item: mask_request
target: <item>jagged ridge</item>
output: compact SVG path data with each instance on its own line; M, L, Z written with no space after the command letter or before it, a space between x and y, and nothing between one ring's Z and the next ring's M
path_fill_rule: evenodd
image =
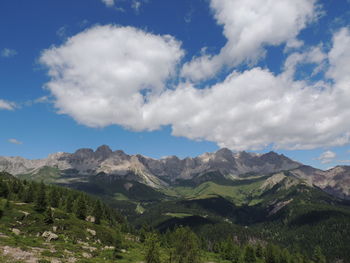
M35 175L45 167L52 167L56 169L63 175L74 177L78 176L83 177L104 173L106 175L138 182L157 188L173 184L180 180L191 180L216 171L227 179L238 179L249 176L259 176L276 173L283 171L290 171L294 175L305 180L311 185L317 186L332 194L345 198L349 198L350 174L350 168L346 166L338 167L325 171L306 166L274 152L260 154L244 152L234 153L225 147L213 153L205 153L197 157L181 159L175 156L171 156L160 159L155 159L141 155L129 155L120 150L112 151L107 145L103 145L94 150L86 148L80 149L73 153L57 153L49 155L47 159L31 160L20 157L0 157L0 169L16 175L28 174ZM205 181L211 179L206 177Z

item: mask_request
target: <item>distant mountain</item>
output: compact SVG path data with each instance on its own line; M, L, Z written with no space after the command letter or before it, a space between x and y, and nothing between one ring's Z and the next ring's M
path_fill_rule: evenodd
M292 174L298 177L306 180L309 184L317 186L327 192L338 197L346 199L350 199L350 166L338 166L333 168L326 171L321 170L314 168L310 166L305 166L305 165L291 171Z
M175 185L180 182L190 182L199 183L212 180L211 175L230 180L238 180L278 173L282 171L289 171L295 176L330 193L343 198L350 198L350 166L341 166L325 171L319 170L294 161L283 155L272 152L261 154L242 152L234 153L225 147L213 153L205 153L194 158L181 159L175 156L171 156L160 159L155 159L140 155L129 155L120 150L112 151L107 145L102 145L95 150L89 149L80 149L73 153L56 153L49 155L47 159L31 160L19 157L0 157L0 171L5 171L20 176L47 181L60 182L86 180L87 177L99 175L112 178L138 182L157 189L170 185Z

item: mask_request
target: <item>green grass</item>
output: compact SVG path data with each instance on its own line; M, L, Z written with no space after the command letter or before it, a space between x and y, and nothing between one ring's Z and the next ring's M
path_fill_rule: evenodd
M138 213L139 214L143 214L145 211L145 207L144 209L140 203L138 203L135 210L137 214Z
M221 196L233 202L234 204L239 205L248 204L253 199L258 197L261 192L259 188L263 182L260 181L256 181L249 183L235 186L229 185L223 185L217 184L213 182L205 182L194 188L188 187L177 187L173 189L181 196L187 199L204 199L217 196ZM255 200L255 204L259 202L258 200Z
M185 213L167 213L164 215L173 217L178 218L183 218L191 216L193 216L193 214Z
M58 168L46 166L42 168L34 173L18 175L19 178L29 180L38 181L38 182L42 181L46 183L55 183L61 176L60 170Z
M26 204L15 202L11 202L10 208L4 210L2 217L0 219L0 231L3 237L0 237L0 247L7 246L20 249L24 251L32 252L33 248L40 249L39 258L43 260L48 260L54 258L66 258L70 256L77 258L79 261L84 262L87 260L82 256L85 251L93 256L93 260L87 262L115 262L113 258L108 258L105 260L103 255L107 253L102 247L113 245L114 236L116 235L116 229L109 226L106 222L102 221L100 226L77 218L72 214L68 214L56 208L53 215L55 219L53 224L48 225L43 222L44 216L34 210L32 204ZM57 226L57 231L54 233L58 235L58 240L49 243L40 235L45 231L49 231L53 232L53 226ZM12 262L10 256L6 257L0 255L0 262ZM97 250L92 252L82 246L82 242L86 243L87 247L92 247ZM12 232L12 228L20 229L20 235L16 235ZM96 237L90 234L86 229L91 229L96 231ZM5 199L0 199L0 207L4 207ZM30 213L24 217L24 212Z
M0 250L0 263L21 263L24 261L19 261L15 260L8 256L3 255Z
M123 194L121 193L115 193L113 199L120 201L125 201L129 200L129 198Z

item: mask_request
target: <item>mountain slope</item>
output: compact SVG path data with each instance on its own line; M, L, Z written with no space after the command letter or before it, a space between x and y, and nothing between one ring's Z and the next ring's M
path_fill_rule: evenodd
M314 185L335 196L346 199L350 199L350 166L338 166L333 168L326 171L319 170L309 166L301 166L296 169L289 171L294 175L307 181L310 185Z
M347 248L350 235L350 205L344 201L328 194L317 188L311 186L301 179L287 172L283 172L260 180L246 180L240 185L225 185L206 181L198 186L188 187L182 187L177 190L180 196L178 200L165 201L152 205L146 206L143 214L130 219L135 225L149 224L161 231L181 225L187 225L193 228L198 232L205 232L208 226L226 224L226 229L232 229L239 240L267 240L281 244L292 249L296 248L307 254L312 253L314 246L319 245L324 250L332 263L337 258L345 259L344 262L349 262L350 256Z

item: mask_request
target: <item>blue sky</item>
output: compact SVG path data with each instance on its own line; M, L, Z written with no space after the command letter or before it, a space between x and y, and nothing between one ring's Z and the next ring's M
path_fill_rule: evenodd
M4 0L0 2L0 136L0 155L42 158L56 151L72 152L81 147L95 148L102 144L108 144L113 149L121 149L130 154L138 153L157 158L168 155L193 156L225 146L235 151L244 150L262 152L274 150L301 162L325 169L340 164L350 164L350 107L346 102L350 97L350 39L350 3L346 0L319 1L307 0L269 1L265 4L257 0L175 0L116 0L34 1Z

